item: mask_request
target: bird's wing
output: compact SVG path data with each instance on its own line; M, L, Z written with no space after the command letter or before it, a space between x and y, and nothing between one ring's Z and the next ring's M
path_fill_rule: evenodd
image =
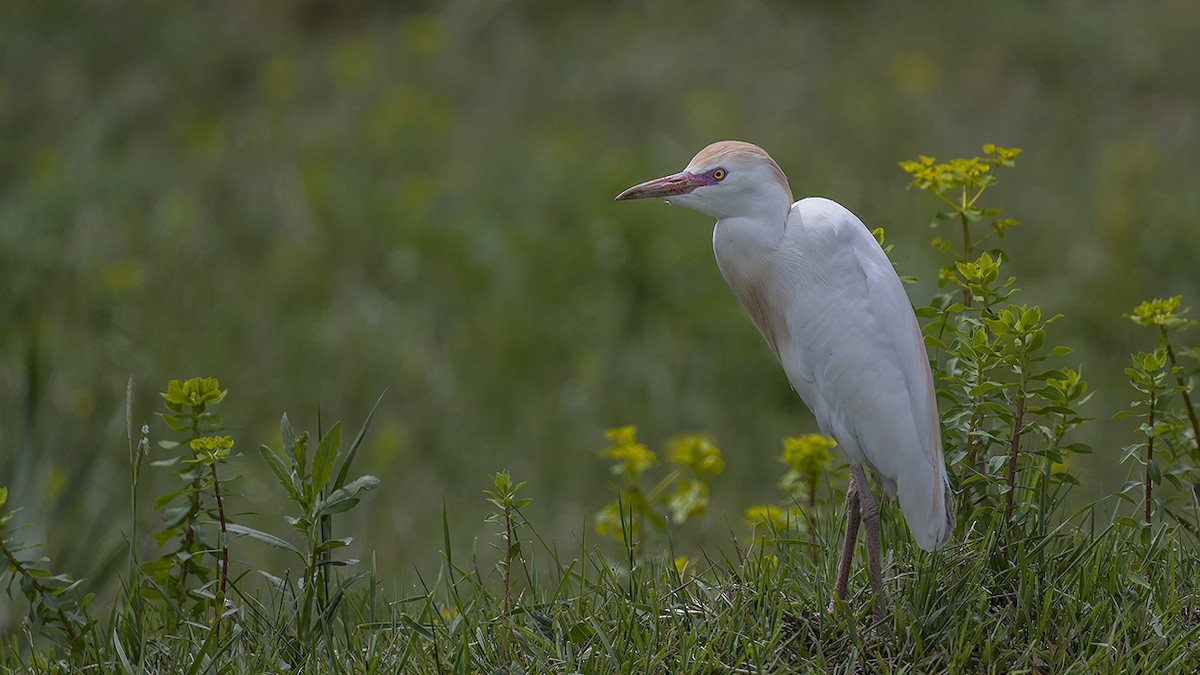
M930 549L946 540L952 521L933 383L922 335L907 295L891 263L865 225L847 209L829 200L812 197L795 203L789 217L787 233L774 267L776 296L786 316L786 343L780 346L779 355L790 380L814 412L823 431L834 436L851 460L867 465L882 478L888 490L898 496L911 532L923 548Z

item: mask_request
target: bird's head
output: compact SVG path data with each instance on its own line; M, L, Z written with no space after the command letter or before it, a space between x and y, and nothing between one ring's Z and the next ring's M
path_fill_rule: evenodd
M792 202L792 194L786 177L774 160L763 150L754 144L738 141L719 141L708 146L695 155L683 171L631 187L616 197L617 201L646 198L660 198L668 203L681 205L720 219L742 217L785 217Z

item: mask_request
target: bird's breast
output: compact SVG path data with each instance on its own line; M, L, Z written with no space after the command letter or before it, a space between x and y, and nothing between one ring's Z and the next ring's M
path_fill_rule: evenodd
M788 328L784 306L780 276L774 266L778 255L783 225L764 219L725 219L718 222L714 230L714 251L719 269L733 293L778 360L788 339Z
M772 302L772 293L767 281L761 280L728 280L736 297L775 355L779 360L781 346L786 343L787 325L777 307L777 303Z

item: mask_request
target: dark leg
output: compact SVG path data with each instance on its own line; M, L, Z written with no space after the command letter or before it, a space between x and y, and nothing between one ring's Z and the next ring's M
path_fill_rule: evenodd
M848 487L846 499L847 511L847 518L846 529L839 566L835 590L836 595L839 600L845 599L850 572L860 520L860 501L857 489L853 477ZM832 611L834 604L832 600L829 604L829 610Z
M861 467L851 466L851 483L857 485L867 546L869 571L875 595L872 607L872 622L877 625L882 619L884 602L881 568L881 553L879 529L879 512L878 505L871 492L864 472Z

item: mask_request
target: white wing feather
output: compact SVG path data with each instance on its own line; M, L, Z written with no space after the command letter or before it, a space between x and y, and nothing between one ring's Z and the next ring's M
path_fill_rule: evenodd
M793 204L778 254L767 256L764 275L752 285L760 297L738 292L738 297L778 357L794 387L813 412L823 433L833 436L851 461L872 469L890 494L897 495L910 531L921 548L932 550L948 539L954 519L944 464L934 388L922 336L908 297L892 265L865 225L847 209L828 199L808 198ZM766 301L774 310L769 318L759 307Z

